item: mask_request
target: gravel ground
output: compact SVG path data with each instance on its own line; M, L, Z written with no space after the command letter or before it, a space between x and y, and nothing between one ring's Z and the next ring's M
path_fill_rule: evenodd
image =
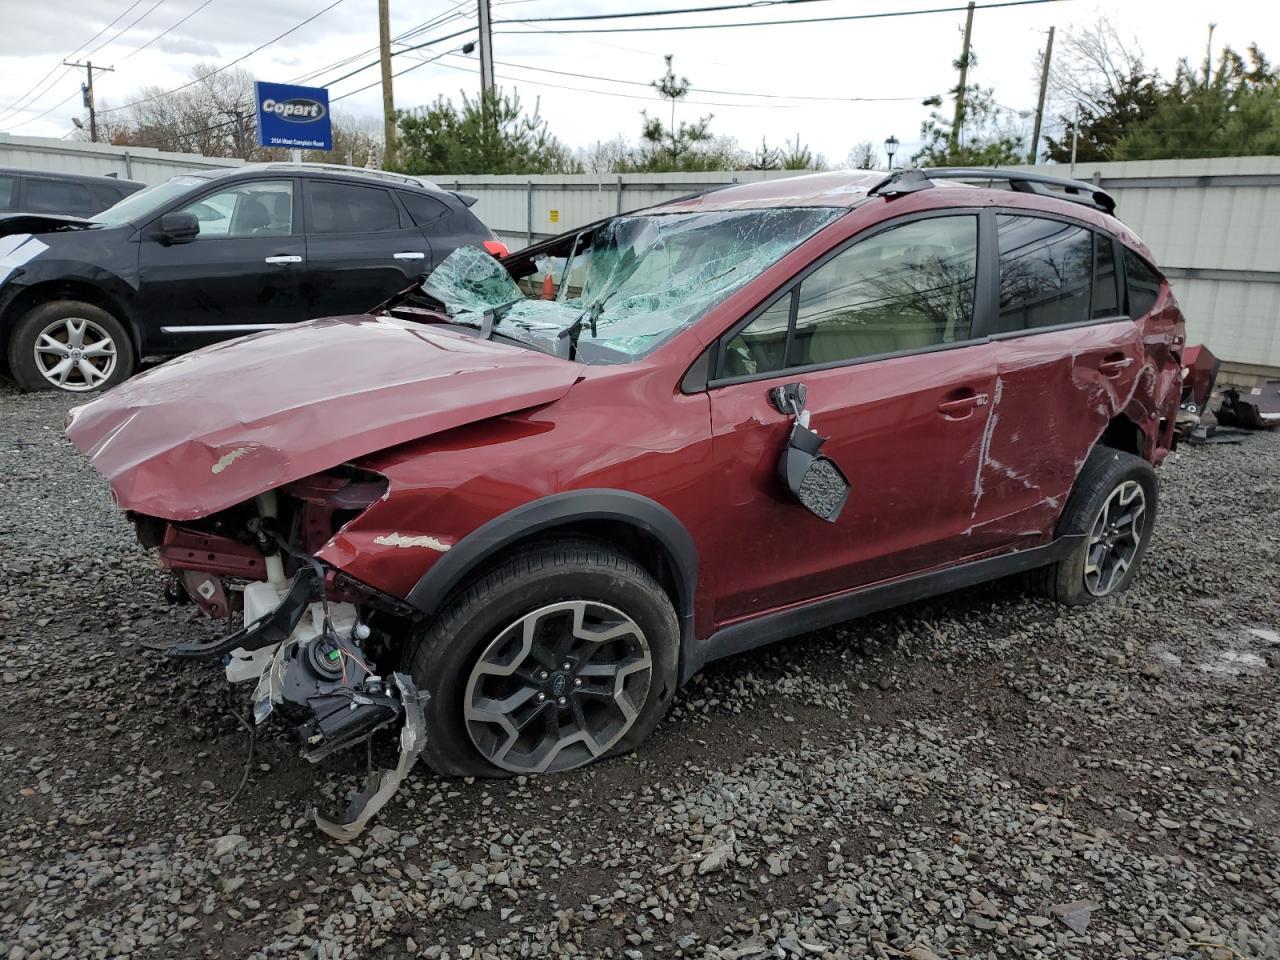
M823 958L1167 957L1231 960L1280 957L1280 697L1280 436L1253 436L1240 446L1181 449L1162 469L1163 499L1155 542L1134 590L1104 605L1068 612L1000 583L859 621L710 668L686 690L651 742L640 753L573 774L497 782L443 781L420 769L358 843L341 846L316 831L307 817L312 804L334 812L364 769L363 755L308 766L280 726L263 729L247 767L246 688L228 688L217 669L169 663L152 647L216 629L191 611L164 602L161 577L91 470L61 436L65 398L19 395L0 385L0 958L187 957L590 957Z

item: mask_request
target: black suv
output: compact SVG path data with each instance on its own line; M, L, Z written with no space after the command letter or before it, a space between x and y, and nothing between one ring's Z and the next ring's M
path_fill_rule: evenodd
M23 388L84 392L108 387L130 375L138 358L171 356L244 333L280 327L316 316L364 313L433 268L458 246L470 244L502 256L507 248L467 209L474 200L410 176L317 164L270 163L182 175L128 197L91 220L24 213L0 217L0 334L11 374Z
M0 167L0 214L18 211L28 213L49 213L83 217L90 217L112 206L128 196L143 189L144 183L114 177L38 171L16 168Z

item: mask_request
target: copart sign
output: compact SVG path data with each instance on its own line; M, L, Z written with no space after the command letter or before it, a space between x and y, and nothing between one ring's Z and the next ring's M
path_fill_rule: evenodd
M260 81L255 84L257 120L260 146L320 150L332 150L332 132L327 89L265 82Z

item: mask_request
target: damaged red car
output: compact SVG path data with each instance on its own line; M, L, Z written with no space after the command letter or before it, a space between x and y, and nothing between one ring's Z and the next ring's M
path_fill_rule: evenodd
M296 726L311 760L385 730L400 732L401 765L378 775L329 830L357 831L419 755L439 774L490 776L566 770L636 747L656 726L679 686L710 661L873 611L1023 571L1047 594L1067 604L1098 601L1128 586L1150 541L1158 497L1154 470L1170 449L1181 384L1184 319L1149 251L1113 214L1113 198L1090 184L1008 171L926 170L885 173L828 173L722 189L594 223L505 258L463 246L420 283L367 315L325 318L194 352L137 377L71 413L67 434L110 482L115 499L195 604L230 623L220 641L177 641L170 656L221 661L230 680L254 683L257 719L276 713Z

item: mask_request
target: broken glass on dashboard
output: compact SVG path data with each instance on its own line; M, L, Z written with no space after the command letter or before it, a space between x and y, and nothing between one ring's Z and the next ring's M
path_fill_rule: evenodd
M444 304L450 319L468 326L482 326L485 311L495 311L494 331L557 354L567 351L584 362L623 362L643 356L845 211L840 208L786 208L636 215L613 218L574 240L564 256L539 261L550 280L551 299L529 299L501 263L476 247L459 247L424 281L422 291Z

